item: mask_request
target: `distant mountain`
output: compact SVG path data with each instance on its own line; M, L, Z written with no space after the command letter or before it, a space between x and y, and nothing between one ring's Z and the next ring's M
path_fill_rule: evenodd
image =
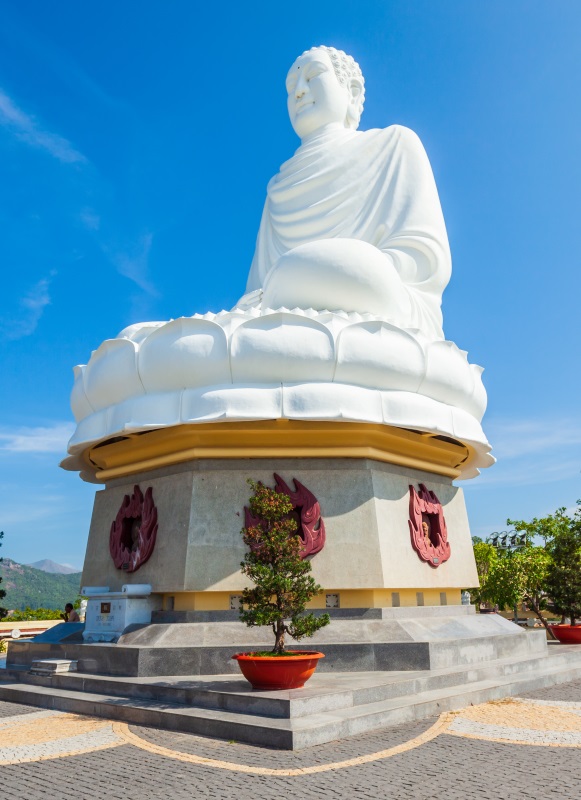
M10 559L5 557L0 565L0 576L4 579L1 585L6 591L6 596L2 601L3 608L23 610L27 605L34 609L41 607L51 609L63 609L67 602L75 603L80 591L81 573L59 574L50 573L31 566L19 564Z
M57 574L74 574L79 572L78 568L69 565L57 563L49 559L45 559L25 565L48 573Z

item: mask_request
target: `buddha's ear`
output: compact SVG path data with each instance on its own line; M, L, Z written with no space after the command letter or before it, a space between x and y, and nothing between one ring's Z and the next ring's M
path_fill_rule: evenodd
M353 77L349 80L348 87L349 92L352 102L357 102L360 98L363 91L363 84L361 80L357 77Z
M363 89L363 82L359 79L354 77L349 80L347 87L350 99L347 111L347 115L345 124L347 128L357 129L360 119L362 109Z

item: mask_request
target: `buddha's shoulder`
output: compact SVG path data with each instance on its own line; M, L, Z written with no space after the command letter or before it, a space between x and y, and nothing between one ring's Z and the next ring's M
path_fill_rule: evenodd
M412 130L402 125L395 124L384 128L375 128L360 132L362 136L380 141L386 144L407 146L411 148L423 148L419 136Z

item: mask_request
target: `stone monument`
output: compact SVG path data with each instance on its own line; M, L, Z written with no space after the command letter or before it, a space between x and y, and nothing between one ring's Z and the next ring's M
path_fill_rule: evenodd
M233 310L132 325L99 346L86 365L76 367L71 403L77 424L63 467L107 488L97 492L82 583L116 595L132 583L151 585L151 602L173 615L236 610L244 583L239 569L243 551L241 536L249 478L277 485L292 497L306 556L312 559L314 577L327 591L313 602L315 608L370 609L428 606L461 606L461 590L478 584L463 493L452 481L471 478L494 461L480 423L487 403L479 366L469 364L465 352L443 337L441 299L451 273L451 258L443 216L429 160L416 134L401 126L358 131L365 95L363 73L350 55L322 45L303 53L290 68L285 82L290 121L302 143L270 181L246 291Z

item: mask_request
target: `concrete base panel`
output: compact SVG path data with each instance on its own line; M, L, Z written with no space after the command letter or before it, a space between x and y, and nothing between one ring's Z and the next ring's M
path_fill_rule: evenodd
M272 487L277 472L292 489L295 477L313 493L319 502L326 529L326 547L312 558L313 576L327 592L383 592L385 596L378 605L391 605L391 591L407 591L416 605L416 591L455 591L478 584L466 511L462 490L452 484L452 479L436 474L366 459L349 458L267 459L197 460L113 481L96 495L82 580L83 586L106 586L118 592L125 583L151 584L154 593L172 596L176 603L190 603L189 608L228 608L211 602L221 593L220 603L247 585L239 567L245 551L240 532L244 522L244 509L251 491L246 479L252 478ZM131 574L115 567L109 551L109 533L125 495L131 495L137 483L144 493L151 487L158 514L158 528L155 547L148 561ZM436 568L421 560L411 545L409 522L410 484L417 489L421 483L438 496L444 511L451 550L450 558ZM191 605L202 602L200 592L209 595L205 605ZM347 593L340 600L341 605L350 603Z

